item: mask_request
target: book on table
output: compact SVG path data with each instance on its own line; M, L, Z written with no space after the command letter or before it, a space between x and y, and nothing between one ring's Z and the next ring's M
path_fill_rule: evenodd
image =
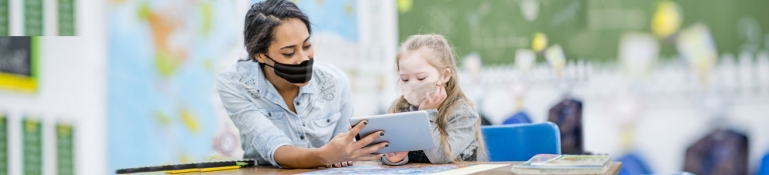
M547 154L537 154L528 161L522 164L513 165L512 172L516 174L603 174L608 170L611 162L611 159L609 155L569 155Z

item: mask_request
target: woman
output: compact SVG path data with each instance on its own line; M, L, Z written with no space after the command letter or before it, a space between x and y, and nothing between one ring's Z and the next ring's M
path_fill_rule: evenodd
M349 120L353 113L350 83L342 71L328 64L322 63L314 64L314 51L310 41L311 27L307 16L293 3L285 0L269 0L252 5L246 15L244 30L244 41L249 57L217 76L217 88L229 116L240 131L245 157L255 159L261 164L271 164L278 167L295 168L336 167L349 166L354 161L379 160L383 155L373 153L390 144L385 142L365 147L375 139L384 135L383 131L373 133L354 143L354 138L367 123L365 120L351 128Z

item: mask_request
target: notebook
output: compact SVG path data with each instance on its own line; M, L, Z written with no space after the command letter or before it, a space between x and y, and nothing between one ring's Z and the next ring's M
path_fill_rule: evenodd
M517 165L513 165L512 172L516 174L602 174L607 171L611 162L610 156L606 155L568 155L546 154L537 154L528 161L522 164Z

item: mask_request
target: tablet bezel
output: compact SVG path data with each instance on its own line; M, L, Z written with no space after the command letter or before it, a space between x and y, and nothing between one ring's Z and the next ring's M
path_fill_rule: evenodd
M356 137L356 140L360 140L361 136L365 137L370 134L381 130L385 132L385 135L378 138L370 144L368 146L386 141L390 143L389 147L383 148L374 153L386 153L412 151L430 149L436 148L436 145L431 130L430 122L426 111L415 111L411 112L407 112L368 116L364 116L354 117L350 119L350 123L354 125L365 119L369 122L359 133Z

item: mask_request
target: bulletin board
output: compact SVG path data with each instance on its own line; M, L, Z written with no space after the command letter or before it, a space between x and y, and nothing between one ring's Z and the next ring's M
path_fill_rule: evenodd
M0 89L5 89L32 93L36 92L38 85L38 74L37 69L39 55L38 40L36 37L22 36L10 36L8 37L0 37Z

